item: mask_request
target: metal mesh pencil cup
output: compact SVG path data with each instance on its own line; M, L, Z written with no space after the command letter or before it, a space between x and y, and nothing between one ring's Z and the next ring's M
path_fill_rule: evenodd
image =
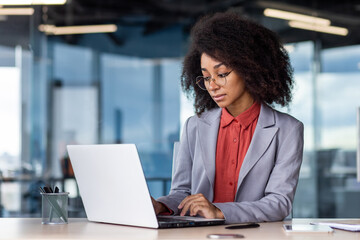
M61 193L41 193L42 197L42 224L67 224L68 222L68 192L63 192Z

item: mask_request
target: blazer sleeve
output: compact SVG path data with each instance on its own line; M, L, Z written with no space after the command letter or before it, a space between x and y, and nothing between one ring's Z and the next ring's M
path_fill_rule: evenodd
M175 168L174 174L172 180L170 194L159 198L156 200L164 204L170 209L172 210L174 215L179 214L178 206L182 200L191 194L192 168L192 158L193 154L191 151L189 139L189 134L193 134L195 131L193 128L192 120L194 120L192 116L185 122L183 131L180 142L178 153L176 157Z
M282 140L279 144L276 158L272 172L265 188L264 197L256 201L219 203L214 203L214 205L222 211L225 217L226 223L252 222L275 221L280 221L290 214L298 180L303 153L303 124L297 121L297 125L294 126Z

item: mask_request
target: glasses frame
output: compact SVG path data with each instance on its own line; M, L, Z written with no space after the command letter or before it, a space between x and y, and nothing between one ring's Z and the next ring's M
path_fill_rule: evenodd
M232 70L228 72L223 74L224 76L225 77L218 77L218 79L215 78L211 76L207 77L201 76L197 76L195 80L196 81L196 85L201 89L207 91L206 85L208 81L208 85L210 85L212 80L217 86L221 87L225 86L227 82L227 78L233 70ZM219 78L222 79L222 78L224 79L224 83L222 85L219 81Z

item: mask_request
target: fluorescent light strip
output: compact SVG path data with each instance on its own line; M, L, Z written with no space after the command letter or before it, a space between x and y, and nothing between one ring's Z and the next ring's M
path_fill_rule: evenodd
M313 24L322 25L329 25L331 24L330 20L322 18L315 17L307 15L300 14L291 12L274 9L268 8L267 7L264 11L264 15L268 17L278 18L287 20L291 20L304 22Z
M49 35L65 35L80 34L99 33L112 32L116 32L117 30L117 26L113 24L109 24L105 25L101 25L73 26L58 27L51 25L40 25L39 28L40 31L44 32Z
M32 8L0 8L0 15L33 15L34 11L34 9Z
M52 30L56 28L56 26L52 25L51 25L42 24L38 26L38 30L42 32L49 33L54 31Z
M63 5L65 4L67 0L0 0L0 5Z
M302 29L314 31L321 32L338 35L345 36L348 34L348 29L340 27L332 26L327 26L315 25L302 22L294 21L289 21L289 25L290 27Z

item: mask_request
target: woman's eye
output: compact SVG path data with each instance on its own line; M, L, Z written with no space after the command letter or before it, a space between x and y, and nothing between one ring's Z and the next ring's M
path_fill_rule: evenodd
M226 72L228 73L218 74L218 77L223 78L227 77L230 73L231 72Z
M211 79L211 77L210 76L206 77L205 76L203 77L205 81L210 81Z

